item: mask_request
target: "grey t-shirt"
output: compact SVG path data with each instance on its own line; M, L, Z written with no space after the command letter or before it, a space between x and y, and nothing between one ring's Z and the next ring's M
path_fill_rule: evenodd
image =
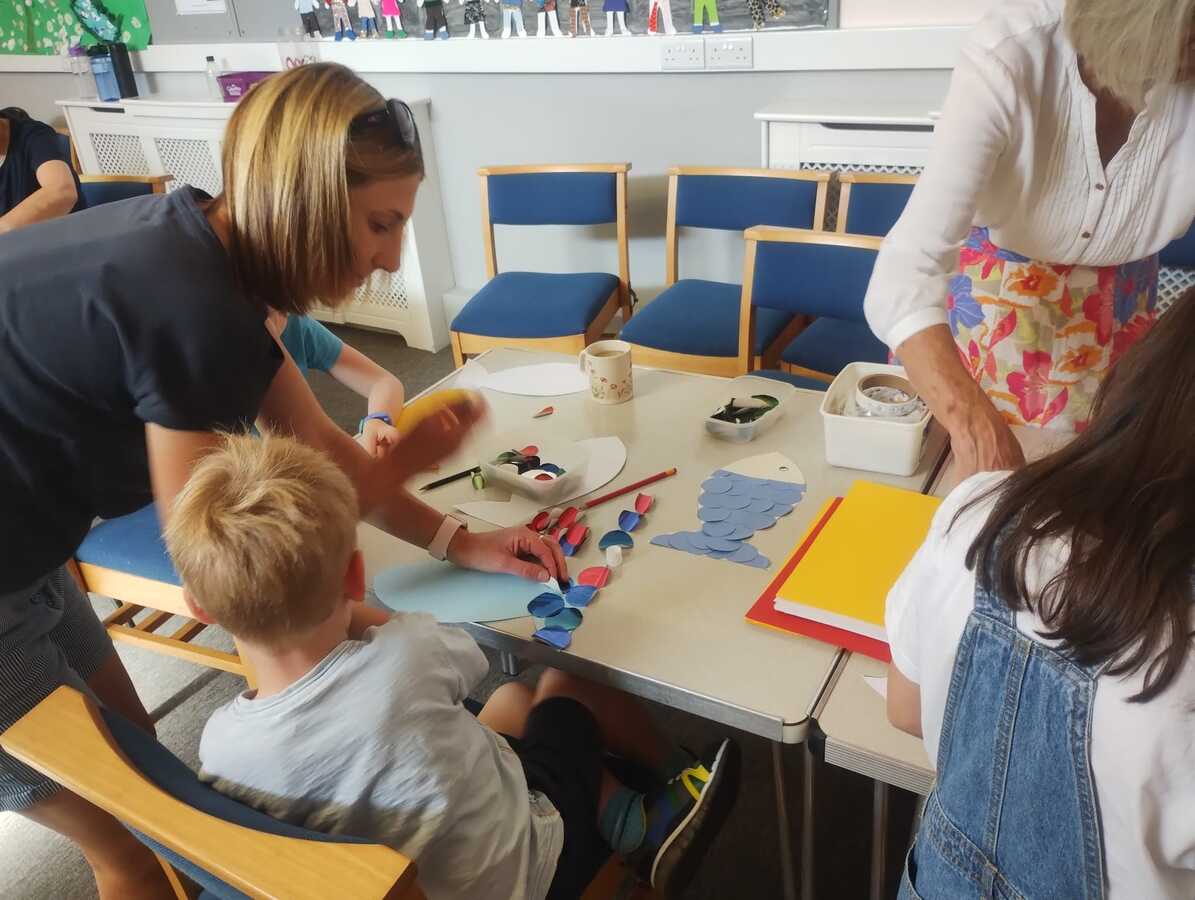
M430 899L502 900L545 897L563 845L563 823L547 797L528 789L520 761L503 738L479 722L461 703L488 672L488 663L475 642L461 630L440 626L427 614L399 614L384 626L367 630L363 640L343 642L318 665L283 692L258 701L243 693L211 716L200 742L201 776L221 791L283 820L315 830L369 838L394 848L417 861L420 885Z

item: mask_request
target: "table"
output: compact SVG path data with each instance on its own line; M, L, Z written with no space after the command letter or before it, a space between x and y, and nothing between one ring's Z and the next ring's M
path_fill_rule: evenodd
M871 897L877 900L881 895L887 856L887 813L890 787L898 787L925 797L932 788L936 768L926 755L922 741L895 728L888 721L885 700L864 681L864 676L887 676L887 666L873 659L842 650L823 692L823 699L814 713L818 727L824 735L824 760L830 763L873 779L872 856ZM1029 462L1041 458L1064 444L1071 434L1018 426L1012 429ZM960 481L949 458L931 485L929 492L944 498Z
M626 468L602 493L676 465L679 474L649 487L656 503L634 536L636 544L587 614L568 651L561 652L532 641L533 621L530 617L464 627L483 645L558 668L771 740L786 896L796 896L781 766L783 744L803 744L839 653L833 646L748 624L743 615L772 578L826 499L843 494L858 477L918 490L928 487L942 453L945 436L935 431L916 475L904 479L830 467L825 463L819 392L797 391L782 420L756 441L742 446L714 439L704 432L704 416L727 400L726 379L635 367L635 399L617 406L600 406L583 393L546 399L485 392L492 410L488 434L477 432L441 470L449 473L477 464L479 448L509 436L512 443L618 435L629 449ZM695 528L699 486L713 470L746 456L781 451L800 465L809 487L804 500L772 529L757 533L752 543L774 563L767 571L690 555L647 543L656 533ZM369 584L381 569L426 558L423 552L363 523L358 534ZM613 502L589 512L590 538L570 564L571 573L603 561L596 542L633 498ZM499 348L479 358L489 371L536 363L572 360L567 356ZM479 498L466 479L422 496L445 512L456 502ZM803 833L803 881L809 896L809 828ZM532 414L549 403L557 410L551 417L532 421ZM454 373L429 390L452 386ZM487 488L488 499L502 499L498 492Z

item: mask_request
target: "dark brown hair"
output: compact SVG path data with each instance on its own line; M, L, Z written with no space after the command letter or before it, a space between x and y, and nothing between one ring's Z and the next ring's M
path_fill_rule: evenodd
M1115 363L1098 392L1089 426L1064 448L1016 472L964 509L996 496L995 506L965 559L982 587L996 592L1012 610L1029 610L1044 622L1043 638L1060 640L1062 650L1082 666L1108 663L1107 674L1117 676L1145 670L1142 691L1131 699L1148 702L1170 686L1184 664L1191 643L1192 580L1195 557L1195 353L1190 342L1195 332L1195 289L1177 300L1163 321ZM1066 564L1034 597L1027 588L1026 569L1031 553L1058 539L1070 547Z

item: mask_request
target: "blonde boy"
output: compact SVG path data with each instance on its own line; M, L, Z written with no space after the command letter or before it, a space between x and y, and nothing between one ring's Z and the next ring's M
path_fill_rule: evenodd
M364 565L355 544L358 510L350 481L326 456L295 441L267 434L261 440L232 436L198 465L174 504L165 537L196 618L221 624L237 638L259 684L212 715L200 743L201 775L220 790L295 825L384 842L418 861L420 885L429 898L577 897L613 848L629 857L645 880L667 890L688 881L733 798L738 755L725 740L706 764L685 756L657 737L643 710L623 695L549 671L534 691L516 682L501 686L477 718L462 706L469 692L488 674L488 662L470 637L423 614L391 615L364 606ZM674 775L647 796L621 785L603 766L602 746Z

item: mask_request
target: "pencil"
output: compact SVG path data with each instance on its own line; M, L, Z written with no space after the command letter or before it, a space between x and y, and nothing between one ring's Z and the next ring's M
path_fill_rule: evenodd
M611 492L586 502L582 508L587 510L610 500L614 499L658 481L676 474L678 470L674 467L646 478L635 483Z
M470 476L481 471L480 466L478 466L449 475L429 483L419 488L419 492L423 492L443 486Z

